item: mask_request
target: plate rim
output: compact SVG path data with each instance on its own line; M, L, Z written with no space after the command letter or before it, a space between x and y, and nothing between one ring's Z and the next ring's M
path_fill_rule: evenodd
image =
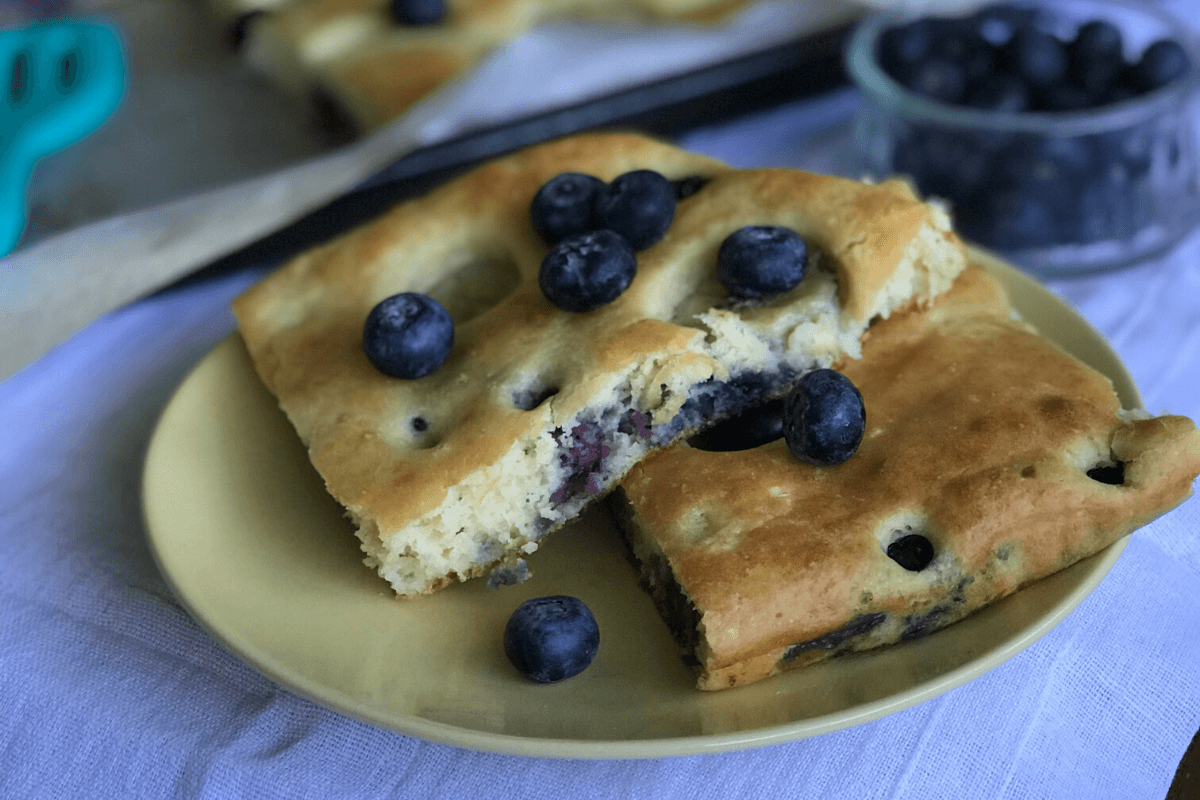
M909 689L840 712L734 732L638 739L575 739L508 734L463 727L410 714L384 714L368 703L300 674L268 653L257 652L226 634L183 589L163 559L161 536L155 533L150 485L166 415L203 365L240 337L236 330L218 342L189 370L161 409L143 459L140 504L144 532L154 563L175 597L188 615L226 650L270 681L317 705L379 728L436 743L503 755L579 759L645 759L735 751L801 740L870 722L933 699L999 667L1052 631L1098 587L1123 553L1131 533L1082 561L1090 565L1083 580L1035 623L1014 636L1001 647ZM1111 380L1119 376L1132 392L1123 400L1140 408L1142 400L1130 372L1106 338L1070 305L1040 282L979 247L970 246L971 259L1004 282L1040 296L1057 314L1065 315L1092 334L1120 376L1103 373Z

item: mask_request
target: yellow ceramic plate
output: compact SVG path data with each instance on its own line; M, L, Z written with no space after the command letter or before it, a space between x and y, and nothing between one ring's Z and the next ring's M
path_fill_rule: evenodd
M289 423L257 378L240 339L235 334L214 349L185 380L165 410L148 451L144 479L144 510L149 539L162 571L189 612L225 646L278 683L331 709L416 737L479 750L542 756L629 758L713 752L800 739L875 719L944 693L997 666L1044 635L1086 597L1116 562L1125 541L930 637L882 650L841 658L734 690L700 693L626 558L618 535L605 516L596 512L553 537L531 560L535 578L522 585L490 592L477 580L416 601L394 600L387 585L363 565L356 537L315 473ZM508 615L526 598L561 593L578 596L594 610L603 636L597 659L584 673L559 685L533 685L518 676L502 655L501 636ZM1126 407L1141 405L1130 376L1099 334L1042 286L982 254L979 259L1003 279L1019 312L1050 338L1113 379Z

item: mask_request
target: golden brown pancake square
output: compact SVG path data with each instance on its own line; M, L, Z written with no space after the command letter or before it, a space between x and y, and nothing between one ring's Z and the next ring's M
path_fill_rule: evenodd
M333 497L347 509L371 564L402 597L428 593L455 581L493 573L497 582L519 579L527 572L523 560L548 535L608 491L639 459L721 414L733 413L764 395L780 394L803 372L860 354L860 337L872 319L938 295L966 265L965 250L950 230L945 212L920 201L899 181L873 185L790 170L739 170L640 135L592 134L552 142L497 160L291 261L234 302L240 330L259 375L291 420ZM559 310L542 295L536 275L549 247L532 228L529 209L533 196L546 181L564 171L585 172L607 181L635 169L654 169L674 181L698 177L701 189L679 201L665 238L637 254L637 274L628 290L611 303L584 314ZM434 374L415 380L391 379L375 369L362 352L362 329L369 311L385 297L408 291L426 293L446 306L455 324L455 341L448 359ZM715 275L717 249L731 232L748 225L788 225L808 240L806 277L793 289L758 304L732 303Z
M931 307L894 315L868 330L861 360L845 359L836 366L861 390L866 410L866 433L856 454L835 467L812 467L793 457L783 439L742 451L712 452L681 443L649 456L630 471L611 501L641 569L641 578L697 674L698 687L710 690L741 685L848 652L866 650L928 634L1103 549L1187 499L1200 468L1200 434L1190 419L1122 410L1109 380L1013 318L1004 291L996 279L973 265ZM911 559L923 547L925 559Z

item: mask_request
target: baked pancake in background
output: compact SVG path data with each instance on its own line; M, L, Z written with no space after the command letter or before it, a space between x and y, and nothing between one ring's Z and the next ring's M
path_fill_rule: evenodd
M859 451L838 467L814 468L794 458L783 440L740 451L710 452L682 443L650 456L632 469L610 501L641 569L641 579L697 674L700 689L735 687L847 652L869 649L930 633L1108 546L1187 499L1200 468L1200 435L1191 419L1121 409L1109 380L1013 319L1002 286L978 267L971 267L931 307L894 315L867 331L861 360L844 360L837 366L862 391L867 427Z
M522 579L528 572L523 559L542 539L604 494L639 460L707 422L783 393L800 374L860 354L860 337L872 320L943 293L966 265L965 251L941 210L919 201L903 182L874 185L783 169L739 170L640 135L594 134L559 140L502 158L295 259L234 301L239 328L258 373L292 422L332 495L349 511L370 564L404 597L491 573L498 583ZM673 219L661 240L636 254L636 278L618 299L586 313L559 310L542 294L537 272L550 247L531 225L530 204L542 185L563 172L586 173L607 182L635 170L656 170L680 191ZM363 322L378 302L399 292L423 292L446 306L454 325L454 347L437 372L414 380L389 378L371 365L363 350ZM759 302L733 302L716 276L717 249L734 230L759 225L787 226L809 243L807 267L798 286Z
M460 0L447 0L443 17L427 24L402 23L389 0L210 0L210 12L248 64L297 96L313 98L359 131L371 130L402 114L429 93L478 64L491 51L539 25L559 21L580 21L635 26L675 23L702 26L715 26L750 4L751 0ZM849 22L859 13L848 4L814 0L805 6L815 32Z

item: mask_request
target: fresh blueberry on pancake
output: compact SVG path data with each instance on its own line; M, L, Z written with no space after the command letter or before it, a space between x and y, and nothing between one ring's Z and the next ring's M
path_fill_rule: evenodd
M546 255L539 270L538 281L543 294L556 306L566 311L586 312L612 302L628 288L636 272L636 254L624 237L610 230L599 230L569 238L561 242Z
M676 200L675 188L671 181L654 170L635 170L619 176L599 194L595 208L594 224L596 228L612 230L623 236L636 251L643 250L661 239L674 219Z
M593 176L576 172L566 172L558 175L545 183L535 195L530 208L531 221L535 229L547 243L554 245L569 237L592 231L593 210L597 197L607 184Z
M849 460L858 449L864 435L866 415L861 393L851 381L839 372L831 369L820 369L803 376L788 396L785 402L783 424L784 437L789 449L796 458L815 466L833 466Z
M406 292L389 297L377 304L368 315L363 329L363 349L370 362L381 372L394 378L413 379L428 376L444 363L450 353L454 338L453 323L446 309L435 300L421 293Z
M803 239L793 230L778 226L747 226L734 232L723 241L718 251L717 268L718 279L733 296L746 299L761 299L789 290L799 284L804 274L807 256L807 247Z

